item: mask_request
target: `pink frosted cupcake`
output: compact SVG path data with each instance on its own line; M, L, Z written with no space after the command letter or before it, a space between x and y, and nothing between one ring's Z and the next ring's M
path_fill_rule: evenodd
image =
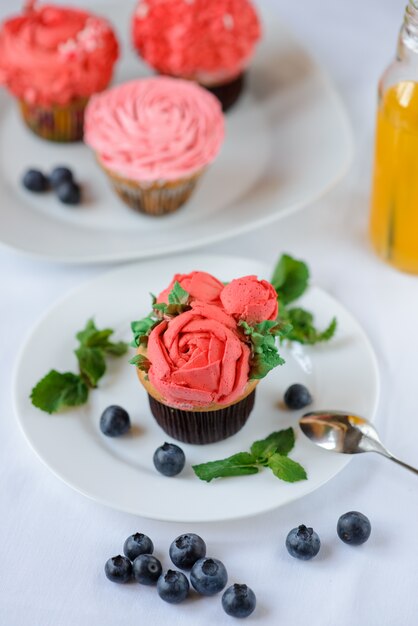
M118 55L118 44L112 29L106 21L85 11L51 5L36 6L34 0L27 2L23 14L4 21L0 31L0 82L19 100L21 113L28 127L38 135L48 140L64 142L82 140L84 111L90 95L106 88L112 77L113 67Z
M284 363L277 351L275 337L283 335L278 318L278 301L276 292L271 284L254 276L248 276L234 280L227 285L206 272L196 271L187 274L176 274L170 284L153 302L153 310L147 318L131 323L138 354L132 361L137 367L137 374L148 395L151 411L158 424L172 437L186 443L207 444L224 439L238 432L245 424L253 408L257 383L273 368Z
M194 80L214 93L220 100L225 111L238 100L244 84L244 73L252 58L256 44L261 36L261 25L256 11L250 0L140 0L132 20L132 35L134 46L142 58L159 73Z
M94 96L88 105L85 123L85 141L95 151L97 159L120 198L133 209L153 215L160 215L174 211L187 201L204 171L217 155L224 139L224 120L220 105L215 97L192 82L165 77L153 77L129 82Z

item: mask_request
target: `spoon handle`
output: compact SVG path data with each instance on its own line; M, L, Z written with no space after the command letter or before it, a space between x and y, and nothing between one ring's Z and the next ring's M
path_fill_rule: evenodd
M405 468L418 475L418 469L417 469L410 465L398 459L389 453L388 455L383 455L385 456L391 460Z

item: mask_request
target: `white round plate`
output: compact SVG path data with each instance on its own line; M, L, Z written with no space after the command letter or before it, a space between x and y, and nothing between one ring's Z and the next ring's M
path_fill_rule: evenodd
M315 399L311 409L330 408L352 411L373 418L378 396L378 374L374 354L366 337L356 321L338 302L317 287L312 287L300 302L314 312L318 325L325 326L334 314L338 319L338 333L329 344L305 348L297 344L282 350L287 363L269 374L258 386L255 408L244 428L236 435L220 443L202 446L181 444L187 458L186 468L178 477L168 478L156 473L152 459L155 449L169 438L155 422L149 410L147 398L127 357L113 360L98 390L91 391L87 406L50 416L33 407L29 399L31 387L53 367L61 371L75 370L75 334L93 315L99 327L113 327L119 339L130 340L129 322L147 315L150 309L149 292L157 293L168 285L174 269L164 260L126 266L86 284L53 306L36 326L26 341L18 360L14 382L15 409L20 425L34 451L54 473L70 486L95 500L120 510L159 520L198 522L238 518L267 511L310 493L334 476L347 464L349 458L318 449L303 436L297 425L301 412L285 410L281 403L285 389L294 382L306 383ZM282 482L265 469L256 475L223 479L206 484L197 478L190 467L195 464L222 458L248 449L254 440L263 438L272 432L290 426L296 427L297 441L291 457L303 464L308 473L308 480L293 484ZM206 270L225 280L250 273L269 279L270 270L258 262L232 257L210 256L183 256L176 259L175 271L183 273L196 269ZM109 404L120 404L129 411L134 427L129 435L114 439L103 436L99 428L99 417Z
M351 159L351 136L345 113L334 89L322 71L280 23L272 6L260 1L259 6L262 15L265 33L249 72L246 92L239 104L227 116L226 140L220 155L205 175L189 203L173 215L155 218L140 215L125 206L111 190L91 151L83 144L59 145L44 141L31 134L21 123L14 101L3 92L0 101L0 242L17 250L54 261L76 263L119 261L155 256L194 248L248 231L276 220L310 203L336 183L345 172ZM47 171L57 164L67 164L73 168L85 191L85 202L79 208L70 208L60 204L51 193L38 195L25 191L20 184L22 173L29 167L38 167ZM151 73L132 51L128 40L129 24L133 3L112 1L97 6L115 24L123 47L116 77L116 83Z

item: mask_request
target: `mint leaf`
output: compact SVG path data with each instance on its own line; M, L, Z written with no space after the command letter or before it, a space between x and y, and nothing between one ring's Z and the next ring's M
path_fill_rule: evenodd
M299 343L312 345L316 343L330 340L334 336L337 326L337 322L336 318L333 318L328 327L323 331L318 331L314 325L314 318L313 314L306 310L301 308L292 308L287 311L287 317L292 326L292 329L287 338L290 340L298 341Z
M143 371L148 372L150 368L151 364L151 363L145 356L141 354L136 354L129 362L129 363L134 365L139 369Z
M196 475L202 480L209 482L215 478L248 475L258 473L258 469L254 456L247 452L241 452L222 460L217 460L193 466L192 467Z
M97 348L91 348L82 346L75 351L75 352L79 365L81 375L85 377L89 386L95 388L100 378L104 375L106 368L104 357L101 349Z
M260 379L264 377L274 368L285 363L284 359L279 355L276 344L275 337L278 336L284 338L290 331L290 327L286 322L278 321L264 321L251 327L246 321L240 321L239 325L251 341L252 353L250 359L250 379Z
M151 314L144 318L143 319L131 322L131 327L134 337L134 339L132 343L133 347L137 347L142 346L146 347L148 342L148 337L153 328L160 322L160 320L153 318Z
M267 466L268 466L276 477L287 482L295 482L308 479L305 469L298 463L289 458L278 453L275 453L268 458Z
M293 449L295 442L295 437L293 428L290 428L271 433L267 438L254 442L251 447L251 453L256 458L259 463L264 464L271 455L275 453L286 456Z
M90 319L83 330L77 333L76 336L82 347L91 348L98 348L109 354L120 356L126 353L128 347L126 343L122 342L118 342L116 343L109 341L109 337L115 332L109 328L101 330L97 329L93 320Z
M307 265L302 261L297 260L288 255L284 254L279 260L274 270L271 282L277 292L280 302L285 305L295 300L302 295L308 286L309 276L309 271Z
M128 345L124 342L108 342L106 346L105 345L104 350L107 354L118 357L124 355L127 351L128 349Z
M77 406L83 404L87 401L89 391L87 385L82 381L81 377L70 372L62 373L52 369L44 378L42 378L32 390L30 397L33 405L38 408L50 414L54 413L65 407Z
M263 378L274 368L285 363L285 360L278 354L277 349L269 346L263 346L262 351L255 354L251 360L250 379L254 380Z
M168 295L168 304L179 304L184 305L188 304L189 298L189 293L183 289L177 280L174 284L172 289Z

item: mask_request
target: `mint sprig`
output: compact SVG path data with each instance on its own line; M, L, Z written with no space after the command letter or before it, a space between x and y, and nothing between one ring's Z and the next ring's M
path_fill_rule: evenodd
M285 362L278 352L275 337L285 338L291 329L291 326L280 321L264 321L252 326L244 321L240 321L239 325L251 343L250 374L250 379L259 379L263 378L274 368L285 363Z
M291 328L286 338L292 341L311 345L329 340L334 336L337 326L337 321L335 316L322 332L315 327L313 313L299 307L289 308L289 304L301 296L306 290L309 284L309 270L306 264L302 261L296 259L284 253L280 258L274 270L271 282L277 292L279 304L279 318L284 324L288 324Z
M78 374L67 372L63 373L52 370L38 382L32 390L30 396L33 405L50 414L55 413L63 408L82 405L87 402L89 390L96 387L106 370L105 356L120 356L126 353L128 346L123 342L112 342L110 338L114 331L110 329L98 330L92 318L86 322L86 327L75 335L80 344L74 352L77 358L79 370Z
M257 441L252 444L250 452L240 452L224 459L207 462L193 466L193 470L199 479L209 482L216 478L247 475L258 473L259 469L263 467L270 468L276 477L287 482L294 482L307 479L306 471L300 464L294 461L287 456L294 446L295 438L293 427L283 430L271 433L267 438Z
M152 311L145 317L140 320L131 322L131 327L134 337L131 345L134 347L147 347L149 335L152 331L163 319L172 318L190 309L190 294L182 288L179 282L175 281L172 289L168 295L168 303L157 303L155 295L151 294L152 302Z

